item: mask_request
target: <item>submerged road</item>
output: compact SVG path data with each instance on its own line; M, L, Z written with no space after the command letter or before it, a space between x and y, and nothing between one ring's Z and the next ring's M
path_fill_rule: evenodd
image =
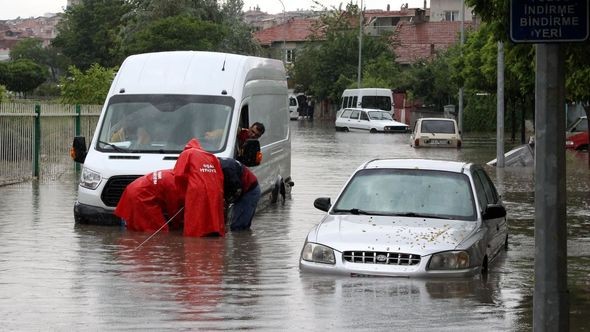
M332 123L300 120L290 122L293 138L292 173L295 183L291 197L284 204L268 205L256 214L251 232L227 233L226 238L187 238L178 233L158 234L136 249L150 234L127 231L123 228L74 224L72 208L76 197L77 178L73 173L62 177L61 181L26 183L0 187L0 317L3 331L53 330L246 330L411 331L435 330L440 331L532 331L532 305L534 266L534 187L532 168L486 169L502 195L508 209L510 228L509 248L492 267L487 279L421 280L394 278L353 278L300 274L298 267L299 254L308 230L321 220L323 212L313 208L313 200L320 196L335 197L348 176L364 160L381 157L418 157L470 161L484 164L495 157L495 141L485 138L468 136L462 149L443 149L415 150L409 146L409 134L379 134L335 132ZM590 172L587 167L588 154L567 151L568 223L568 286L570 293L570 331L588 331L590 311Z

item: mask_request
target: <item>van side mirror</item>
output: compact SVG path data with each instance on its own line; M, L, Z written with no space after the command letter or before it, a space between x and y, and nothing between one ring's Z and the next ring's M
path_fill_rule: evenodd
M485 209L482 216L483 220L485 220L501 218L505 217L507 213L505 209L502 205L498 204L489 204Z
M319 197L321 198L316 198L314 202L314 207L322 211L328 212L327 211L330 209L331 205L331 199L328 197Z
M72 146L70 150L70 155L72 159L76 162L80 163L84 163L86 155L87 155L87 149L84 136L75 136L73 142Z
M249 139L245 141L245 142L242 148L241 154L237 158L240 162L249 167L253 166L257 166L261 163L262 159L262 155L259 141L255 139Z

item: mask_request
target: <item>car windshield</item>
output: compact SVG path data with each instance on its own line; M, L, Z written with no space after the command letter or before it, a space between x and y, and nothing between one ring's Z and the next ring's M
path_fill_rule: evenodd
M568 129L565 131L570 132L584 132L588 131L588 119L584 117L580 117L572 123Z
M440 171L413 169L367 169L357 172L348 184L336 202L332 211L336 213L370 214L378 215L422 217L464 220L476 220L475 203L468 177L462 174Z
M391 98L388 96L363 96L362 99L361 104L363 108L368 108L384 110L386 111L391 110Z
M423 120L421 126L421 133L436 133L455 134L455 125L453 121L443 120Z
M100 129L96 148L100 151L107 152L152 153L178 153L182 151L186 143L192 138L197 138L204 149L214 153L222 150L226 143L231 119L233 106L235 102L233 98L225 96L167 95L153 95L118 95L111 98L105 112L104 119Z
M393 120L392 116L388 112L380 111L370 111L368 112L370 120Z

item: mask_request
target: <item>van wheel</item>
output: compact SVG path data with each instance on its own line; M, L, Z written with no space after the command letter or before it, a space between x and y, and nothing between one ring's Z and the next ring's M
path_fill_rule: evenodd
M343 130L345 132L349 132L349 128L348 127L344 127Z
M285 186L283 181L280 177L275 183L271 193L270 202L274 204L278 201L279 194L281 194L284 204L285 196Z

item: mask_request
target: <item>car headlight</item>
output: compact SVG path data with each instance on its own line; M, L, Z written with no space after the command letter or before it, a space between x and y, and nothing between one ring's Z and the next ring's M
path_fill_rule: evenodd
M82 170L81 177L80 175L79 185L85 188L92 189L92 190L96 189L99 185L101 181L101 175L97 172L91 170L85 167Z
M301 258L306 261L309 261L317 263L330 264L335 264L335 258L333 249L330 248L323 245L307 242L302 251Z
M447 270L464 269L469 267L470 260L468 252L462 251L451 251L434 254L431 258L428 267L431 270Z

